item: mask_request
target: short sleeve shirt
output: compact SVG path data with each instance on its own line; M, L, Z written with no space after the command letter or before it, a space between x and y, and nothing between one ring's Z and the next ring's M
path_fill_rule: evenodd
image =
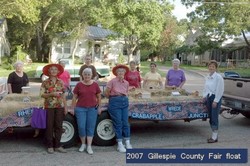
M124 79L128 81L129 82L129 86L134 86L136 88L140 88L141 80L141 79L140 75L138 71L130 71L126 74Z
M68 71L64 70L64 72L59 76L57 77L60 79L64 82L65 87L69 87L70 81L69 83L70 77L70 75Z
M11 84L12 92L13 93L21 93L22 91L22 87L26 86L29 82L29 80L27 74L23 72L23 76L21 77L20 77L15 73L17 72L13 72L9 74L7 82L9 84Z
M150 89L148 88L152 89L150 88L156 89L160 88L160 83L162 80L161 81L161 76L160 74L156 72L157 73L148 72L147 74L146 72L144 79L147 80L145 86L145 88Z
M74 94L77 94L78 98L76 105L78 107L85 107L89 108L90 107L94 107L98 104L97 101L97 94L101 93L101 91L99 85L95 82L94 82L90 85L86 85L81 82L78 82L73 91Z
M168 81L168 85L171 86L176 85L174 86L179 87L182 82L185 81L186 81L185 75L183 71L184 70L178 70L170 69L167 74L166 77L166 78Z
M43 81L40 89L40 93L41 95L45 93L60 92L64 93L65 91L64 84L62 80L58 79L57 79L55 83L50 79L49 78L44 81ZM53 97L51 97L45 98L44 103L44 107L47 108L62 108L64 107L63 103L64 97L62 94L61 96Z
M118 79L118 78L114 78L108 82L106 86L106 87L110 89L110 96L121 95L126 95L127 97L128 93L129 83L125 79L121 80Z

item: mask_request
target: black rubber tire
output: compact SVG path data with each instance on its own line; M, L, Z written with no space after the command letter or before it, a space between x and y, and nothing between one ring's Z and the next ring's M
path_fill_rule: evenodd
M242 113L242 115L249 119L250 119L250 112L245 112L247 113Z
M98 116L96 126L95 132L94 136L93 141L94 144L100 146L113 146L116 142L115 133L113 127L112 121L110 117L110 116L107 111L105 111L101 113L102 114Z
M228 109L222 109L220 110L220 114L223 118L227 119L231 119L237 116L238 114L237 113L233 113L232 110Z
M61 139L61 143L63 147L68 148L73 146L76 145L78 138L78 132L76 120L74 116L68 113L65 117L63 123L63 133Z

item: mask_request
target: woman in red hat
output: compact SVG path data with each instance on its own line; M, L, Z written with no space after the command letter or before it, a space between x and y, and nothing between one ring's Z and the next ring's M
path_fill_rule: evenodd
M58 76L63 73L64 69L61 65L57 64L51 64L44 66L43 70L43 74L50 77L49 78L43 81L41 87L40 91L41 97L45 98L44 103L44 107L47 111L46 130L46 138L48 149L48 153L54 153L54 150L62 153L66 153L66 150L62 147L60 143L62 132L62 123L65 115L67 114L66 99L64 92L65 92L64 84L62 80L58 79ZM55 139L53 141L53 134Z
M109 99L109 102L108 111L110 115L113 122L113 125L115 130L116 138L118 145L117 150L120 152L126 152L126 149L132 149L132 147L130 143L130 126L128 120L128 109L129 103L128 99L129 83L124 79L124 75L129 71L128 67L124 65L118 65L113 68L112 72L116 77L107 83L105 94ZM124 148L123 142L122 142L124 138L125 142L125 146Z

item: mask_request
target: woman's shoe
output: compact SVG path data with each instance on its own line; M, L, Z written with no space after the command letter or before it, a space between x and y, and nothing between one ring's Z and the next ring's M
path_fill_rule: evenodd
M35 134L33 135L33 139L34 138L38 137L39 133L39 130L37 129L35 129Z
M120 153L125 153L126 151L126 150L123 144L119 145L118 143L117 151L122 152Z
M80 148L79 147L79 152L83 152L86 148L86 144L82 144Z
M48 148L47 151L49 154L53 154L54 153L54 149L52 148Z
M209 138L208 140L207 138L207 143L214 143L218 142L218 138L215 140L211 138Z
M86 150L88 154L92 155L93 154L93 150L92 150L91 146L87 146L87 150Z

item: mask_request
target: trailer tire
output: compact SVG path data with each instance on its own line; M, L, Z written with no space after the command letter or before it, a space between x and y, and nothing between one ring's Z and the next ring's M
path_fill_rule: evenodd
M221 108L220 113L221 116L226 119L231 119L237 116L238 114L232 111L232 109L225 108Z
M61 139L61 143L63 147L68 148L74 146L77 142L78 136L76 120L74 116L68 113L65 117L63 121L63 131Z
M250 112L245 112L247 113L242 113L242 115L249 119L250 119Z
M103 112L98 116L96 126L95 132L94 136L93 141L95 144L95 145L102 146L113 146L116 142L115 136L115 132L113 128L112 120L111 120L110 116L107 111Z

